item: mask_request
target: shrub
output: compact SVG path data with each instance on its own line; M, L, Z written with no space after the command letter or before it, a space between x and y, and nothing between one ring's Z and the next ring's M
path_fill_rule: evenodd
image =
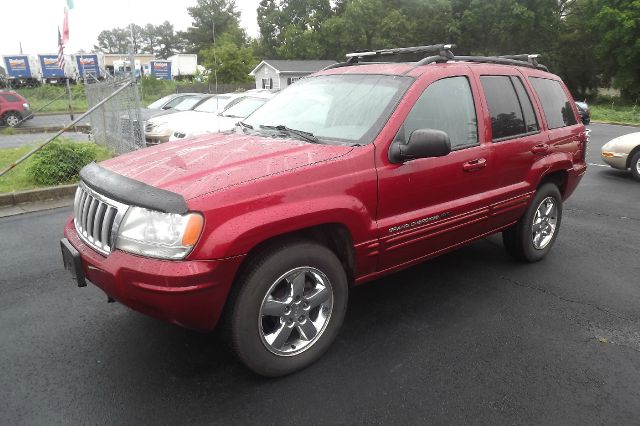
M108 157L105 153L105 149L91 143L66 141L54 141L32 156L28 164L26 170L27 175L32 181L40 185L56 185L75 182L79 179L79 172L81 168L93 161Z

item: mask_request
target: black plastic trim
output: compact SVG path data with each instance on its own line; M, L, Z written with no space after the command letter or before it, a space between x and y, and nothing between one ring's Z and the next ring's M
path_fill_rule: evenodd
M101 167L95 163L91 163L80 170L80 177L85 184L100 194L119 202L130 205L168 213L184 214L188 212L188 206L184 198L180 195L176 193L148 185L144 183L124 176Z

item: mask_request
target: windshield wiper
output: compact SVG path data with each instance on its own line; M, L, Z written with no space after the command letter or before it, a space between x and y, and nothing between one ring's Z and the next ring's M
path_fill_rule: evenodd
M244 121L240 121L237 123L235 124L242 126L240 127L252 130L255 128L253 126L243 122Z
M294 135L299 137L309 142L319 144L323 144L313 133L295 129L290 128L284 125L268 126L270 125L260 125L260 128L270 130L274 130L283 131L289 133L290 135Z

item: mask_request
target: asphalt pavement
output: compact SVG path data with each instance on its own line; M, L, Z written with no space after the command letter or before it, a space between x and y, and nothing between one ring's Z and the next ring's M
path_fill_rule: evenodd
M600 166L599 147L611 138L638 128L594 124L587 160L592 164L574 195L566 203L559 237L548 258L537 264L520 264L507 256L498 235L351 291L347 319L336 342L324 357L308 369L281 379L263 379L249 372L228 353L217 334L200 334L151 319L117 304L107 304L106 296L94 287L76 288L61 265L59 241L69 208L0 219L0 424L248 424L432 423L437 424L638 424L640 419L640 271L638 259L640 240L640 185L626 173Z
M11 135L3 135L0 131L0 148L15 148L27 145L36 145L45 141L55 133L26 133ZM62 137L75 141L87 141L91 140L89 134L69 131L64 133Z

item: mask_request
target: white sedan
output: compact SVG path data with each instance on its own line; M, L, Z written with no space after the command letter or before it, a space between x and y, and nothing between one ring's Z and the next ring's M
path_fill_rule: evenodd
M622 170L626 170L630 169L632 175L636 180L640 180L640 132L635 132L615 138L604 145L601 150L601 156L603 161L614 168Z
M229 93L230 94L208 95L199 95L207 98L195 106L170 115L164 115L151 118L145 122L145 137L148 146L168 141L173 133L173 130L176 124L189 119L189 117L197 117L200 119L210 119L212 115L215 116L221 112L234 100L242 96L241 94Z
M176 140L200 135L208 133L215 133L233 129L237 123L247 117L273 97L274 93L251 93L239 97L231 101L224 110L217 115L188 114L174 114L171 127L173 132L168 140Z

